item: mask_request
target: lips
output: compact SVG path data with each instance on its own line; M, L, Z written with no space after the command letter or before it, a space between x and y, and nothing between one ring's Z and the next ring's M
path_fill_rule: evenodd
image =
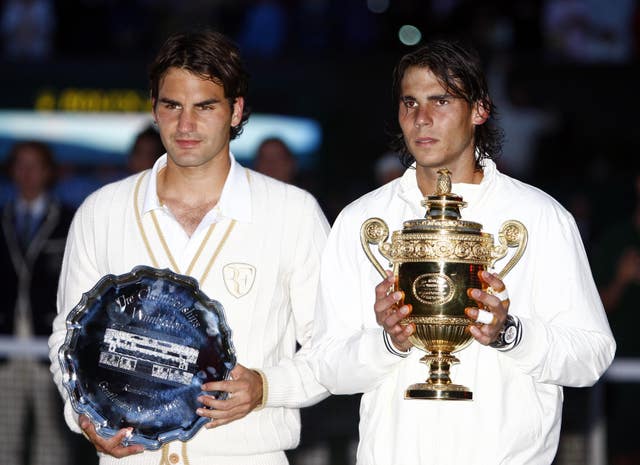
M181 148L192 148L198 145L200 142L199 140L183 139L178 139L177 141L176 139L176 144Z
M421 137L415 139L415 143L419 145L429 145L433 144L437 142L437 139L432 138L428 137Z

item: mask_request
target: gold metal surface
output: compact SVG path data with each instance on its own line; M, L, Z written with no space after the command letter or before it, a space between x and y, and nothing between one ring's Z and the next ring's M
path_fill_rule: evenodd
M425 198L422 204L427 210L425 218L405 221L402 230L393 232L391 242L387 242L389 229L385 221L379 218L370 218L363 223L360 234L363 250L381 276L386 279L385 268L381 265L371 250L371 245L376 245L380 254L389 261L396 279L394 289L404 291L404 300L397 305L411 304L412 314L402 320L401 324L415 324L416 330L409 340L417 347L427 353L420 361L429 366L429 378L423 383L417 383L406 388L405 399L471 400L473 396L470 388L452 383L450 376L450 366L460 361L452 354L468 346L473 340L468 326L474 323L465 316L464 309L478 304L467 296L467 289L484 287L478 276L479 271L492 268L496 262L506 256L510 247L517 250L498 275L502 279L520 259L527 245L527 230L523 224L515 220L506 221L501 227L498 236L498 245L494 245L493 235L481 231L482 224L461 220L459 209L467 205L462 198L450 192L451 184L448 170L440 170L436 194Z

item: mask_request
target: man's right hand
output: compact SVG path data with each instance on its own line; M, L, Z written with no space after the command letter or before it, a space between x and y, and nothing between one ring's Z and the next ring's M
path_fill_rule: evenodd
M395 280L392 272L387 269L387 278L375 287L376 299L374 307L377 322L388 334L392 343L398 350L403 352L409 350L413 344L409 341L409 337L415 332L415 325L411 323L407 325L401 325L400 322L403 318L410 314L412 309L410 305L403 305L398 308L398 303L402 300L404 294L400 291L390 292L393 287Z
M133 428L124 428L120 430L112 437L108 439L98 435L93 424L86 415L79 415L79 425L87 439L92 442L98 452L108 454L117 458L122 458L131 455L143 452L145 448L139 444L127 446L123 446L122 442L131 432Z

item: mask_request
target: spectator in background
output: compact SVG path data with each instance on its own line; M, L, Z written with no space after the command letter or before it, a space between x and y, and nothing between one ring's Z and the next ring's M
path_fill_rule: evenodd
M327 215L325 201L322 197L320 190L321 177L317 171L315 166L306 166L301 169L298 159L283 139L274 136L265 138L258 146L252 165L253 169L261 173L283 182L297 186L313 194L318 200Z
M262 141L257 150L253 164L253 168L257 171L278 180L295 185L296 176L298 172L298 167L296 158L287 145L283 140L277 137L271 137Z
M640 358L640 340L636 333L640 320L637 308L640 301L640 171L637 171L632 182L634 191L633 196L635 205L630 214L621 221L611 224L608 230L604 231L594 245L594 253L592 265L603 303L609 318L612 330L617 342L617 356ZM638 399L640 395L640 387L635 383L609 383L607 387L607 408L610 461L611 465L634 465L640 463L640 445L636 439L635 420L640 414Z
M49 0L8 0L4 5L0 22L0 27L4 45L3 50L5 58L19 60L42 60L50 57L53 51L53 37L56 26L56 18Z
M58 198L67 205L77 208L88 195L107 183L152 167L155 162L166 151L157 130L152 126L148 126L137 134L126 156L126 162L124 168L118 164L80 165L68 162L61 166L61 175L55 191Z
M614 2L604 2L600 0L547 0L544 7L543 26L549 52L552 58L575 63L626 63L631 58L633 50L633 14L635 10L635 0L618 0Z
M497 117L504 132L502 154L496 162L499 169L504 173L526 181L532 180L539 161L537 156L540 138L556 129L560 119L554 110L537 105L529 90L523 82L511 75L513 57L506 53L501 55L497 54L489 68L488 77L491 94L494 103L499 110Z
M159 157L165 153L165 149L159 134L153 126L149 126L141 131L136 137L129 153L127 161L127 171L131 174L136 173L151 168Z
M376 183L377 186L381 186L399 177L404 173L405 169L398 154L394 152L387 152L380 157L376 162L374 167L374 171Z
M0 334L18 339L45 337L50 333L56 312L56 293L66 237L73 213L50 195L56 172L53 155L49 147L39 141L18 142L10 151L7 164L10 177L15 186L16 196L2 208L0 235L0 281L2 285L2 297L0 307ZM0 355L0 436L2 440L2 464L7 465L19 465L27 454L35 464L68 465L70 461L70 452L58 394L52 381L45 352L41 357L36 354ZM26 425L33 424L33 434L27 432Z

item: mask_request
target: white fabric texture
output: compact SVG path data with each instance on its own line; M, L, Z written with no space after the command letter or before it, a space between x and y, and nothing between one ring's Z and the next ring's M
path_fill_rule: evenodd
M202 429L187 443L188 463L240 463L287 463L282 451L298 445L300 429L299 408L317 402L328 395L325 389L316 381L306 360L317 288L320 256L328 234L328 224L315 199L307 192L241 167L232 157L232 166L219 203L206 217L217 224L191 274L196 280L200 278L232 219L237 222L201 287L206 295L222 303L231 330L238 363L264 372L268 381L268 397L265 408L251 413L242 419L211 430ZM170 212L162 208L155 193L155 174L166 162L166 154L156 164L153 169L106 186L92 194L80 207L74 219L68 239L58 293L58 314L49 343L54 379L66 401L65 414L67 422L74 431L79 432L77 420L61 382L61 371L57 355L66 335L65 316L104 274L125 274L138 265L153 266L136 222L134 203L134 187L142 175L137 203L146 235L160 268L172 268L153 224L150 211L155 209L159 222L180 270L184 273L201 243L207 229L202 223L190 239L178 226ZM249 265L255 268L254 282L249 286L236 287L224 270L227 264ZM158 464L159 450L119 460L101 455L101 464ZM181 444L177 441L168 446L180 453ZM296 341L303 347L296 353Z
M492 161L485 161L483 179L480 184L453 184L451 191L462 196L469 206L461 211L463 220L478 222L496 240L502 222L513 219L521 221L528 228L529 242L523 257L505 279L511 302L510 313L520 318L523 330L522 342L511 351L503 352L475 342L456 354L462 363L451 368L452 382L468 386L473 392L473 401L404 400L404 391L410 384L426 381L429 367L419 362L424 353L414 348L406 359L393 355L386 349L374 312L375 286L383 280L368 260L360 244L360 227L370 216L385 219L391 231L401 230L405 220L424 217L423 197L418 188L414 169L408 169L403 176L362 197L345 208L335 222L324 252L314 330L314 367L319 380L334 394L363 393L360 411L360 440L357 465L432 464L444 465L551 464L558 445L563 394L561 386L589 386L596 382L613 360L615 345L574 220L564 208L542 191L499 173ZM388 262L375 250L376 255L384 267ZM495 265L499 272L506 262L507 257Z

